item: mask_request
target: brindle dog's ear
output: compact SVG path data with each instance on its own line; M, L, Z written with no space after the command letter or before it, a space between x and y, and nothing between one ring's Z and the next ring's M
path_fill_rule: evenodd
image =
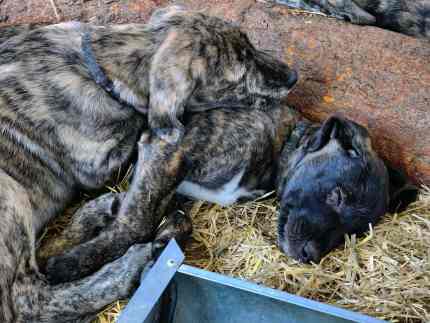
M389 196L390 198L389 203L389 207L388 211L391 213L400 212L404 211L408 205L416 201L418 196L419 191L418 187L409 182L406 176L401 172L390 167L391 166L386 165L388 171L389 177Z
M154 57L151 65L149 78L150 84L150 102L148 115L150 128L156 132L170 132L171 129L183 129L183 125L179 120L183 115L186 103L196 87L197 79L196 70L199 69L197 62L193 62L193 54L188 45L193 41L173 30L171 30L161 45Z

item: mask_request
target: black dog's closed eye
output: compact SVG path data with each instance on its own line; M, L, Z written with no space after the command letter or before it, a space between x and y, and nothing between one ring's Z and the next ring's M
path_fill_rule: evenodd
M332 191L328 193L326 200L326 203L332 207L336 212L340 213L341 210L345 203L347 196L347 194L341 187L337 186Z

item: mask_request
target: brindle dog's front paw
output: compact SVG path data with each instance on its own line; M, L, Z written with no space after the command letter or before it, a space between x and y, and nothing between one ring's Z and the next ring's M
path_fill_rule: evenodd
M138 143L138 157L137 166L133 178L145 178L146 182L150 181L157 182L158 186L166 186L165 181L169 179L165 176L170 176L172 180L176 179L178 180L182 179L185 175L189 161L184 155L184 151L181 147L182 140L184 136L184 132L180 129L172 129L168 139L166 140L158 136L152 135L148 132L143 133ZM155 178L163 174L164 180L158 180Z
M149 125L152 132L158 137L162 139L167 142L174 143L180 139L178 135L184 133L184 125L175 117L169 114L159 114L153 110L149 110Z
M166 142L172 144L179 142L179 141L183 135L184 131L182 126L182 128L159 128L153 129L154 134L161 139Z

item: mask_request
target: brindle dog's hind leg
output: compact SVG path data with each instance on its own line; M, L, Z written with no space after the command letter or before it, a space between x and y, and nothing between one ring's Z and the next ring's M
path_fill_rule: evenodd
M78 281L51 286L40 280L27 277L14 286L15 290L21 291L20 295L14 295L18 317L17 322L43 322L47 323L64 322L88 322L107 305L119 299L123 299L130 296L140 279L142 271L147 263L152 259L152 244L134 244L122 257L106 265L97 272L90 276Z
M57 236L45 240L37 251L38 262L43 268L50 257L57 256L74 247L95 238L103 230L111 224L116 218L120 204L124 198L125 193L108 193L86 203L75 212L66 228Z
M75 213L69 227L64 233L66 239L75 245L78 245L91 239L98 235L103 229L111 224L116 218L120 205L125 197L125 193L107 193L87 203Z
M122 255L129 246L137 242L150 241L154 236L156 228L177 186L184 179L186 170L183 152L179 147L181 139L174 143L168 143L155 136L151 138L145 133L139 143L139 154L136 171L132 180L131 187L120 204L118 214L113 222L95 238L71 249L71 250L62 255L50 258L46 269L48 278L51 282L56 283L74 280L85 276L97 270L100 266L113 260Z
M0 192L0 207L2 219L0 230L0 322L11 323L11 322L28 323L81 322L99 312L112 301L130 296L140 277L142 270L151 259L152 249L152 244L136 245L128 249L125 255L104 267L93 275L80 281L54 286L48 285L43 276L39 272L35 259L33 223L33 210L32 205L25 189L6 173L0 170L1 187Z
M60 255L74 247L86 242L96 237L116 219L119 207L125 196L125 193L108 193L90 201L77 210L73 215L70 224L62 231L60 235L52 238L47 241L37 250L38 262L43 268L50 257L56 256ZM178 210L178 205L175 200L169 208L170 212L158 229L153 242L153 254L158 255L171 239L175 238L179 245L183 246L190 235L192 231L192 222L185 212Z

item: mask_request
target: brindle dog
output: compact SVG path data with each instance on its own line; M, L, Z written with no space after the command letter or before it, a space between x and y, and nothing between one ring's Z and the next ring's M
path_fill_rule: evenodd
M174 7L157 11L146 25L132 25L101 27L77 23L68 23L26 30L0 45L0 203L3 215L3 224L0 229L0 322L75 322L89 318L113 300L128 296L143 266L150 258L150 246L135 244L151 241L166 203L181 177L183 159L177 151L176 141L180 141L183 132L179 120L186 107L191 111L212 108L214 99L225 106L229 104L253 107L268 98L279 99L285 96L298 77L286 65L255 49L237 27L218 19ZM76 261L52 262L48 267L53 278L59 265L58 272L89 273L91 269L112 261L91 276L64 284L48 285L35 262L35 240L47 223L67 206L80 190L100 189L122 167L128 164L136 152L136 142L147 125L145 110L149 110L149 123L166 141L145 135L140 148L138 165L130 191L115 203L95 205L103 215L106 209L117 215L110 230L103 231L100 236L110 245L95 251L91 246L98 247L97 240L83 243L88 249ZM169 129L167 137L161 129ZM101 70L107 77L99 78ZM75 263L83 268L74 268Z
M177 192L192 198L228 205L240 200L251 199L276 187L281 204L279 219L279 247L289 255L303 262L318 262L322 256L338 245L346 234L361 233L368 229L369 223L375 224L388 209L389 181L386 167L373 150L366 129L353 122L337 116L330 117L323 125L317 125L301 119L295 111L277 104L269 104L266 110L241 108L219 109L188 115L185 119L185 134L178 148L186 162L181 165L187 169L177 173ZM73 219L71 227L66 230L60 240L59 246L73 246L67 252L48 259L48 275L52 281L60 282L78 279L97 269L92 258L103 258L107 261L117 251L112 249L112 241L123 243L134 240L136 236L123 236L125 231L117 230L121 223L111 205L120 204L121 196L110 193L84 207ZM173 213L154 247L159 248L173 236L181 237L190 230L190 222L184 213ZM102 217L93 205L107 205ZM140 218L130 218L129 221L141 222Z
M430 0L280 0L278 1L294 7L317 11L322 11L330 15L347 20L355 24L370 25L374 25L402 33L411 36L430 39Z

